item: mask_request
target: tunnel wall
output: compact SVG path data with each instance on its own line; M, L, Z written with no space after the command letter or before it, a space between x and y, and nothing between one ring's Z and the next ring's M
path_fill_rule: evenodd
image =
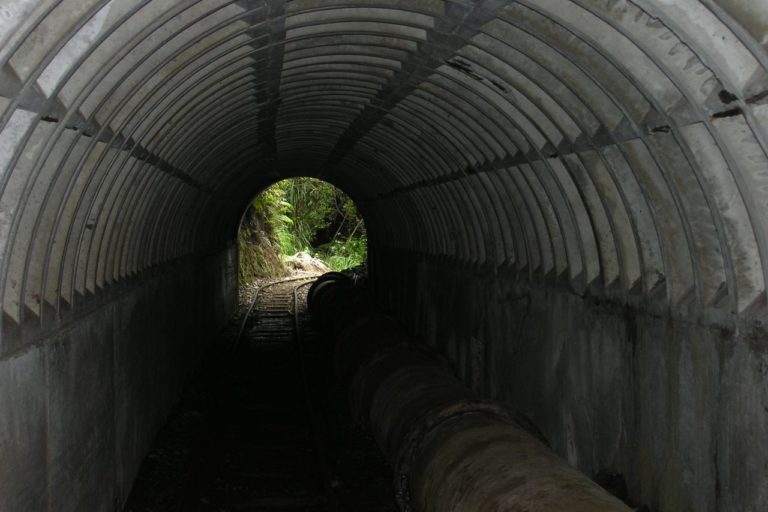
M467 372L461 353L484 346L494 355L518 350L484 378L481 362L469 376L506 395L540 421L561 451L591 472L611 462L594 443L607 439L634 495L666 512L766 510L765 486L758 485L768 446L755 440L765 429L767 407L764 377L768 307L768 2L747 0L10 0L0 3L0 354L8 380L41 381L42 338L61 335L64 324L100 339L87 319L153 276L157 279L230 244L245 206L264 185L288 176L313 175L337 185L354 199L365 218L374 261L373 278L393 294L387 300L432 340L440 341ZM1 444L25 469L0 482L1 500L20 500L40 481L40 437L47 427L37 411L47 391L11 383L3 388L0 424L13 441ZM577 410L575 392L586 386L597 398L611 391L622 406L614 414L628 441L612 442L615 426ZM88 463L88 450L45 462L51 476ZM496 302L495 289L526 293L529 301ZM157 311L176 310L161 293L145 300ZM49 510L70 506L72 500L52 493ZM593 351L606 357L606 368L585 359ZM112 309L128 317L139 304ZM538 402L513 387L529 385ZM688 448L689 433L702 444Z
M574 294L569 288L525 284L512 269L490 268L389 249L372 249L372 274L382 300L430 344L450 356L463 379L483 396L508 402L535 422L559 454L591 476L619 474L628 485L629 497L635 506L647 505L650 510L710 512L720 510L758 511L768 507L768 454L764 449L768 433L768 354L763 327L746 323L730 328L708 324L684 315L655 314L602 298Z
M236 305L236 252L233 246L221 253L172 263L140 277L82 313L68 319L18 351L0 357L0 459L0 510L11 512L47 510L85 512L121 510L140 465L172 406L177 402L184 380L197 365L203 350Z

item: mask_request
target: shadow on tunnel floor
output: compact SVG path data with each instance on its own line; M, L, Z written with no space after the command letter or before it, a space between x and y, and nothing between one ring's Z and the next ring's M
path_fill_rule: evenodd
M231 346L238 329L233 326L211 351L197 374L187 383L180 404L174 410L140 469L123 512L200 511L218 511L393 512L397 510L394 500L390 470L370 437L352 422L347 406L346 394L333 376L330 354L311 326L307 316L299 315L303 342L315 350L299 350L291 341L293 316L286 314L270 316L265 325L248 328L235 354L221 348ZM302 367L305 377L311 386L302 386Z

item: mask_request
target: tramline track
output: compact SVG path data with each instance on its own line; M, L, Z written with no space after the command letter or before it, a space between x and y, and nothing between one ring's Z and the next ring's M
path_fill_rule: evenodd
M306 311L305 294L312 277L278 281L262 286L257 292L239 330L217 386L208 429L187 489L177 510L186 512L295 511L318 512L390 512L396 510L387 470L375 447L348 420L344 395L335 387L328 350L324 349Z
M309 284L315 279L311 277L285 279L265 284L258 288L242 321L239 333L235 342L235 348L238 348L247 327L252 342L269 341L273 339L278 342L282 342L295 336L296 318L300 313L300 306L294 291L303 285L301 283Z
M307 406L305 378L298 357L298 317L302 308L294 291L299 284L312 280L304 278L279 281L262 286L257 292L241 326L231 363L219 386L207 444L201 452L194 487L184 501L183 510L208 511L264 511L271 510L334 511L333 500L318 442L317 430Z

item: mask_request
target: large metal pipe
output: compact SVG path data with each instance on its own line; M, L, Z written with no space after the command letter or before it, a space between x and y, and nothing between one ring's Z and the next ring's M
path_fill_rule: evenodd
M326 303L321 297L325 293L335 288L339 288L339 285L348 286L352 286L352 280L345 275L339 272L329 272L324 274L314 281L307 292L307 299L309 312L313 314L318 314L317 308Z
M480 400L455 374L449 362L431 349L408 335L395 319L373 312L362 291L345 283L336 283L337 292L315 296L314 310L336 315L320 323L336 334L336 368L340 377L349 384L350 407L354 417L369 428L393 469L398 502L402 510L418 512L513 512L630 512L630 508L553 453L543 437L531 423L502 404ZM344 306L365 302L366 306L352 315ZM338 298L343 299L334 305L329 304Z
M630 511L628 507L557 456L543 443L515 421L513 417L505 417L492 410L469 410L451 414L428 428L412 450L407 473L402 466L399 469L407 483L409 501L412 509L421 512L480 511L571 512L609 512Z
M309 311L313 316L314 322L334 340L347 324L374 312L373 311L372 303L364 288L355 285L353 279L335 272L321 276L308 292L307 298Z

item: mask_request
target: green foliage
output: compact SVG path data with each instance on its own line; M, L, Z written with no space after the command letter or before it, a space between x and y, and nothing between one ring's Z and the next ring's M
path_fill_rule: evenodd
M320 258L332 269L338 271L359 266L365 263L367 259L367 238L363 236L349 238L345 241L339 240L335 240L321 247L320 254Z
M337 189L330 184L309 178L298 178L276 184L284 186L284 197L289 206L287 214L293 221L288 227L295 241L294 249L305 250L311 247L316 233L330 224L332 214L334 210ZM298 251L289 252L284 250L284 254L293 254Z
M279 182L267 189L252 201L253 215L263 235L256 248L248 244L242 228L240 236L241 252L241 280L268 275L281 275L286 271L281 264L275 264L274 254L289 256L299 252L306 252L325 261L333 270L341 270L362 264L367 260L367 238L364 223L356 207L350 198L330 184L311 178L298 178Z

